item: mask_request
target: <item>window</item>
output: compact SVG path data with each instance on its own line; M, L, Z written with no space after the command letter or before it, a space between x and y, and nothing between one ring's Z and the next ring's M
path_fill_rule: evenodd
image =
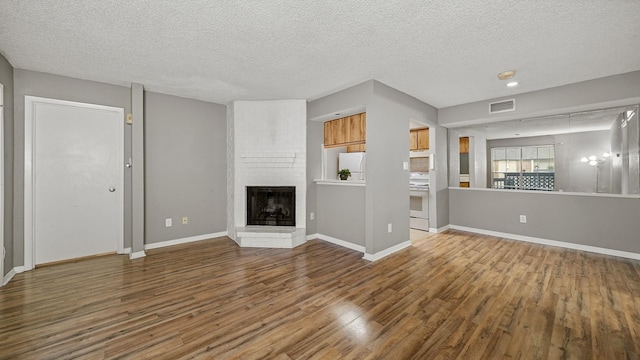
M502 189L537 190L548 191L554 190L554 178L555 154L553 145L542 145L538 146L508 147L491 148L491 172L493 188Z

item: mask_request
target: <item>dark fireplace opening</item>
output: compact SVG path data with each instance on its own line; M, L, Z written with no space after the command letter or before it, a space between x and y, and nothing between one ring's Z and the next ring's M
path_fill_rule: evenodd
M295 204L295 187L291 186L247 186L247 225L282 226L295 226L295 219L296 215Z

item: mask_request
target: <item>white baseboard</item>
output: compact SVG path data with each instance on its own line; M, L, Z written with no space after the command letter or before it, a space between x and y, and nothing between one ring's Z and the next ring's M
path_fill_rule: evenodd
M134 252L129 253L129 256L131 260L139 258L145 257L146 255L145 251L143 250L144 251Z
M118 253L121 254L130 254L131 252L131 248L129 247L125 248L124 248L122 252L123 253Z
M225 230L224 232L220 232L201 235L184 238L164 241L155 243L147 244L143 245L145 250L153 249L170 246L192 242L225 236L227 236L227 232Z
M444 232L445 231L449 229L450 229L450 225L448 225L438 228L429 228L429 232L438 233Z
M371 254L365 253L363 257L366 260L372 261L376 261L389 255L396 252L408 247L411 246L411 241L406 241L401 243L374 254Z
M476 233L486 235L511 239L539 244L559 247L590 252L607 255L640 260L640 254L636 253L604 248L552 240L513 234L499 232L481 229L467 227L454 225L450 225L451 229Z
M315 234L307 235L307 240L318 239L335 244L336 245L344 247L353 250L364 253L366 248L363 246L351 243L350 242L335 238L321 234L317 233Z
M21 273L25 271L25 267L23 266L18 266L14 267L14 269L16 274Z
M15 269L16 268L12 268L4 277L3 281L1 285L2 286L6 285L16 274L17 273Z

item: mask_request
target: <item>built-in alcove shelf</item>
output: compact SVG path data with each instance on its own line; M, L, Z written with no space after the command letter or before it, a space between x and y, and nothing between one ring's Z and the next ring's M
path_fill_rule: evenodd
M236 241L240 247L277 248L293 248L306 242L306 233L305 229L301 228L278 226L248 226L244 227L236 228Z

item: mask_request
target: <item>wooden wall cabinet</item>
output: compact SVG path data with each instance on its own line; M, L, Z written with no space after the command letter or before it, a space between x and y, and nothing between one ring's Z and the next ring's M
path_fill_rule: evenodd
M330 121L324 122L324 144L325 148L354 145L363 145L366 141L366 113L362 113Z
M410 130L410 150L414 151L415 150L429 150L429 129L427 128L425 129L418 129Z

